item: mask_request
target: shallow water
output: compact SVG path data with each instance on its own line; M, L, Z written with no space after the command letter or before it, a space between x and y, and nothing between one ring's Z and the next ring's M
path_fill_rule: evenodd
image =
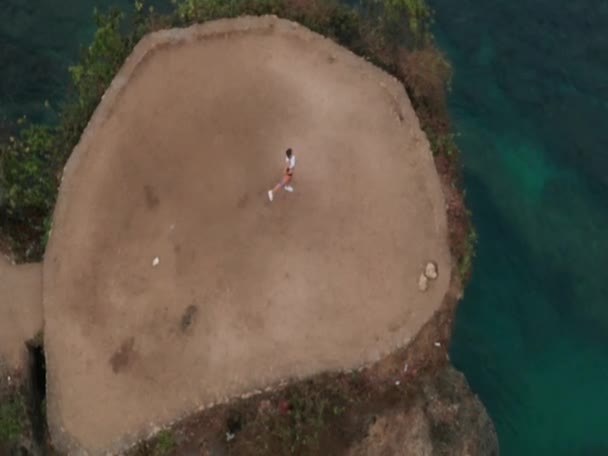
M505 0L429 0L437 12L436 32L456 71L450 103L463 154L468 201L481 237L474 275L458 314L452 352L453 361L464 372L496 421L503 455L608 455L608 286L605 281L608 264L608 38L608 3L604 0L532 0L516 2ZM44 100L56 103L65 93L68 67L93 34L91 12L94 5L130 6L130 0L0 0L0 119L26 113L33 118L47 118Z

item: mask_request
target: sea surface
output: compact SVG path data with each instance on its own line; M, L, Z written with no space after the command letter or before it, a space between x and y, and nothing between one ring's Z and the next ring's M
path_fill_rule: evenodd
M451 355L456 367L464 371L475 392L479 394L496 423L503 455L608 455L608 2L604 0L429 0L436 11L436 37L453 63L455 74L450 100L451 111L463 155L467 198L479 235L478 255L471 284L458 311Z
M496 424L503 456L575 455L608 456L608 0L429 0L436 12L435 32L439 43L452 61L455 73L449 104L463 155L467 198L480 237L473 278L458 313L451 357L483 400ZM65 94L68 80L67 67L74 63L81 47L87 45L93 34L92 7L131 6L130 0L0 0L0 120L26 114L31 118L52 120L43 102L58 103Z

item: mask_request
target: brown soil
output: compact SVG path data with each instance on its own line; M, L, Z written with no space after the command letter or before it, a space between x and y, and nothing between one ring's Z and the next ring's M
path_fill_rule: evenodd
M27 353L26 342L34 338L42 329L43 324L42 307L42 273L40 264L17 265L11 264L8 259L0 253L0 364L5 363L10 371L23 371L27 366Z
M429 146L402 86L393 78L326 39L292 23L268 17L237 19L153 34L138 45L106 95L66 167L44 265L45 345L48 369L48 416L52 438L61 450L72 452L123 448L170 421L229 398L292 379L326 371L352 369L375 361L409 342L440 306L450 282L451 260L448 244L444 200ZM286 147L294 147L298 160L293 194L279 193L271 205L265 191L279 179ZM427 260L437 261L441 275L426 294L417 290L418 275Z

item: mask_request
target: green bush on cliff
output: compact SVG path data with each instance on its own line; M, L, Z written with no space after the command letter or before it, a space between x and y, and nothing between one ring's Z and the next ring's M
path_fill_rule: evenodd
M94 16L97 27L92 44L83 52L80 64L69 68L73 84L78 93L78 100L80 105L85 107L89 104L95 103L102 95L129 51L120 30L124 17L123 13L114 9L104 16L95 9Z
M57 145L55 153L56 165L62 167L74 147L78 142L82 133L105 91L109 85L131 49L121 31L125 14L115 9L106 14L102 14L95 10L94 17L97 28L91 45L87 48L83 49L79 64L69 68L73 88L76 94L68 99L59 112L60 122L56 129Z
M91 45L84 49L78 64L70 68L73 91L58 111L59 124L55 126L25 125L7 144L0 144L0 231L11 240L16 257L21 260L37 260L42 256L63 167L105 91L125 59L143 34L165 27L179 27L219 18L246 15L273 14L299 22L313 30L329 37L394 74L404 82L424 129L438 139L431 141L436 153L451 155L455 148L451 140L445 105L445 94L451 74L451 68L441 53L434 47L430 31L431 11L424 0L361 0L354 6L335 0L172 0L174 12L161 17L142 0L136 0L130 24L125 24L124 14L116 9L104 15L95 10L97 29Z
M12 215L19 218L26 218L33 213L44 213L52 209L52 200L56 187L54 183L52 168L49 164L52 160L52 155L54 136L50 128L39 125L28 125L19 132L17 137L11 136L7 144L1 144L1 153L2 179L5 190L5 200L6 210Z
M7 142L0 145L0 230L9 237L19 260L37 260L42 256L63 166L80 137L103 94L130 50L120 29L123 21L123 14L116 9L105 15L94 11L97 28L92 44L83 50L80 64L70 68L73 87L76 93L60 108L58 125L50 126L31 124L25 118L17 121L21 127L15 136L10 136Z
M8 443L12 443L21 436L24 428L24 424L27 417L25 404L21 395L16 395L8 400L0 403L0 442Z

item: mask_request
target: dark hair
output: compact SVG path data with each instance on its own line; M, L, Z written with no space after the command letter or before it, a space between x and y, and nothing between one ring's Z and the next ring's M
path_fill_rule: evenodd
M292 155L292 149L290 148L289 147L286 151L286 155L289 159Z

